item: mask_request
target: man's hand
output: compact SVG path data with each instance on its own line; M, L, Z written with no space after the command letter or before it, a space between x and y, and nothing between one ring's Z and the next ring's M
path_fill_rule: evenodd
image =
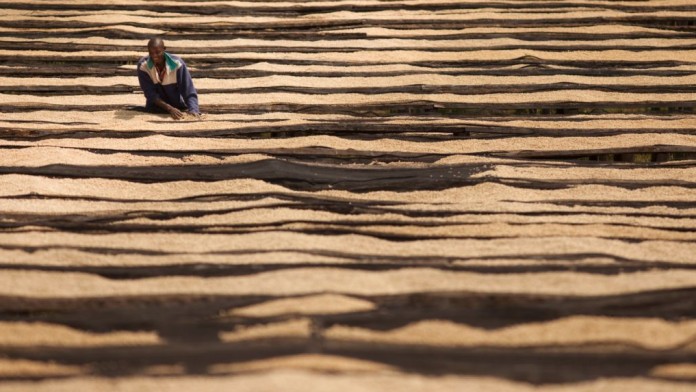
M185 116L185 114L178 109L170 106L169 110L168 111L171 116L174 120L180 120L184 118Z
M184 118L185 118L185 114L176 108L166 103L166 102L159 98L157 98L155 102L155 105L169 113L171 117L175 120L180 120Z
M202 114L200 113L189 111L185 112L190 116L192 116L197 119L200 120L202 119Z

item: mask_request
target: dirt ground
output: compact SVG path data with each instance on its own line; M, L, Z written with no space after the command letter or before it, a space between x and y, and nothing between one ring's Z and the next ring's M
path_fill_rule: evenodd
M0 0L0 391L386 391L694 391L696 379L696 4L691 0L604 1L600 0L468 0L184 1ZM192 75L204 117L174 121L166 115L146 112L135 66L153 36L164 37L168 52L182 57Z

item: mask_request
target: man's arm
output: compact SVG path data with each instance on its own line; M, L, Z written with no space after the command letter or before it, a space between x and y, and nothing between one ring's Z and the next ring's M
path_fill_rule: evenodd
M184 114L176 108L171 106L161 99L157 93L155 84L152 81L151 77L145 72L138 67L138 77L140 86L144 93L147 100L154 103L155 105L168 112L175 120L184 118Z
M180 110L168 104L160 98L159 97L154 101L155 105L156 105L169 113L173 119L178 120L182 119L186 116Z
M192 79L185 63L181 59L182 66L177 71L177 83L179 87L179 90L184 100L187 107L187 111L194 114L200 114L200 109L199 109L197 92L194 86Z

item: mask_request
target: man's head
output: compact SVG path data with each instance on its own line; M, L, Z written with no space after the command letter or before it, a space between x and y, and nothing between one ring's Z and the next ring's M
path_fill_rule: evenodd
M163 39L158 37L154 37L148 41L148 50L150 58L152 59L156 66L160 67L160 68L164 66L165 60L164 55L166 48Z

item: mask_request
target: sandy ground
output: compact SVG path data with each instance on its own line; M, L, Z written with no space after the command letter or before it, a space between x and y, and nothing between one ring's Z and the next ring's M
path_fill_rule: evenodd
M140 391L144 390L339 391L692 391L696 382L694 299L696 284L696 114L696 42L689 21L696 9L688 0L630 2L588 1L519 2L342 0L303 2L201 1L194 7L182 1L0 0L0 391ZM178 121L133 109L144 104L134 68L152 34L164 35L172 52L187 60L206 118Z

